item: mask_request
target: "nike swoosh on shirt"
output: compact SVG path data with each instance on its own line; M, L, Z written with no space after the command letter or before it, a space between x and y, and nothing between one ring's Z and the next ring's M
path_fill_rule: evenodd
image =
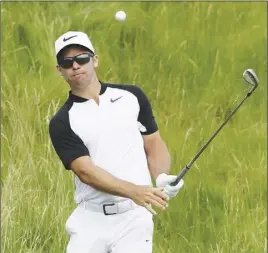
M121 98L123 97L121 96L115 99L110 98L112 99L109 100L113 103L120 99Z
M75 35L68 38L63 38L63 42L65 42L71 39L72 38L77 37L77 35Z

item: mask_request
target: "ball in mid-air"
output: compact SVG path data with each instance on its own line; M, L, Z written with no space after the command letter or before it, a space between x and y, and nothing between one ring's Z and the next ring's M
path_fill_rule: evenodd
M117 11L115 15L115 19L119 21L121 21L121 22L126 20L126 13L124 11L120 10L121 11Z

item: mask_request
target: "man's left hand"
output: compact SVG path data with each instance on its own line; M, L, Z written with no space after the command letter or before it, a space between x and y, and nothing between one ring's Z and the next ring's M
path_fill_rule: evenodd
M171 198L175 197L184 184L184 182L182 178L179 183L177 185L173 186L169 185L176 180L177 176L173 175L168 175L164 173L163 173L159 175L158 176L156 179L156 186L159 187L164 187L164 193L165 193Z

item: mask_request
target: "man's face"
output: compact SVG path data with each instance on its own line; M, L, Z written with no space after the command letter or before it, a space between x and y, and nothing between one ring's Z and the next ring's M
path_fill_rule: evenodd
M84 64L80 64L75 61L73 63L69 68L63 68L62 66L58 65L57 64L57 68L60 73L69 84L70 84L71 88L76 89L83 88L90 84L92 79L96 74L94 68L98 67L98 60L97 56L90 56L90 61ZM73 46L75 47L66 48L63 52L63 57L66 58L77 56L80 57L87 57L86 53L89 53L89 51L81 47L79 47Z

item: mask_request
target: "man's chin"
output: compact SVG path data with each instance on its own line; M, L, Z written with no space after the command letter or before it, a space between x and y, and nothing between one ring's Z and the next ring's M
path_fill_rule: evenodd
M80 74L78 79L78 77L76 78L72 78L69 83L71 87L71 88L76 89L83 89L87 87L89 83L88 80L87 80L85 75L81 75L80 77Z
M81 81L77 82L73 82L72 85L73 87L77 89L77 88L81 89L86 87L86 86L85 82Z
M82 86L86 85L86 81L85 76L81 76L78 78L76 78L72 80L72 83L77 86Z

